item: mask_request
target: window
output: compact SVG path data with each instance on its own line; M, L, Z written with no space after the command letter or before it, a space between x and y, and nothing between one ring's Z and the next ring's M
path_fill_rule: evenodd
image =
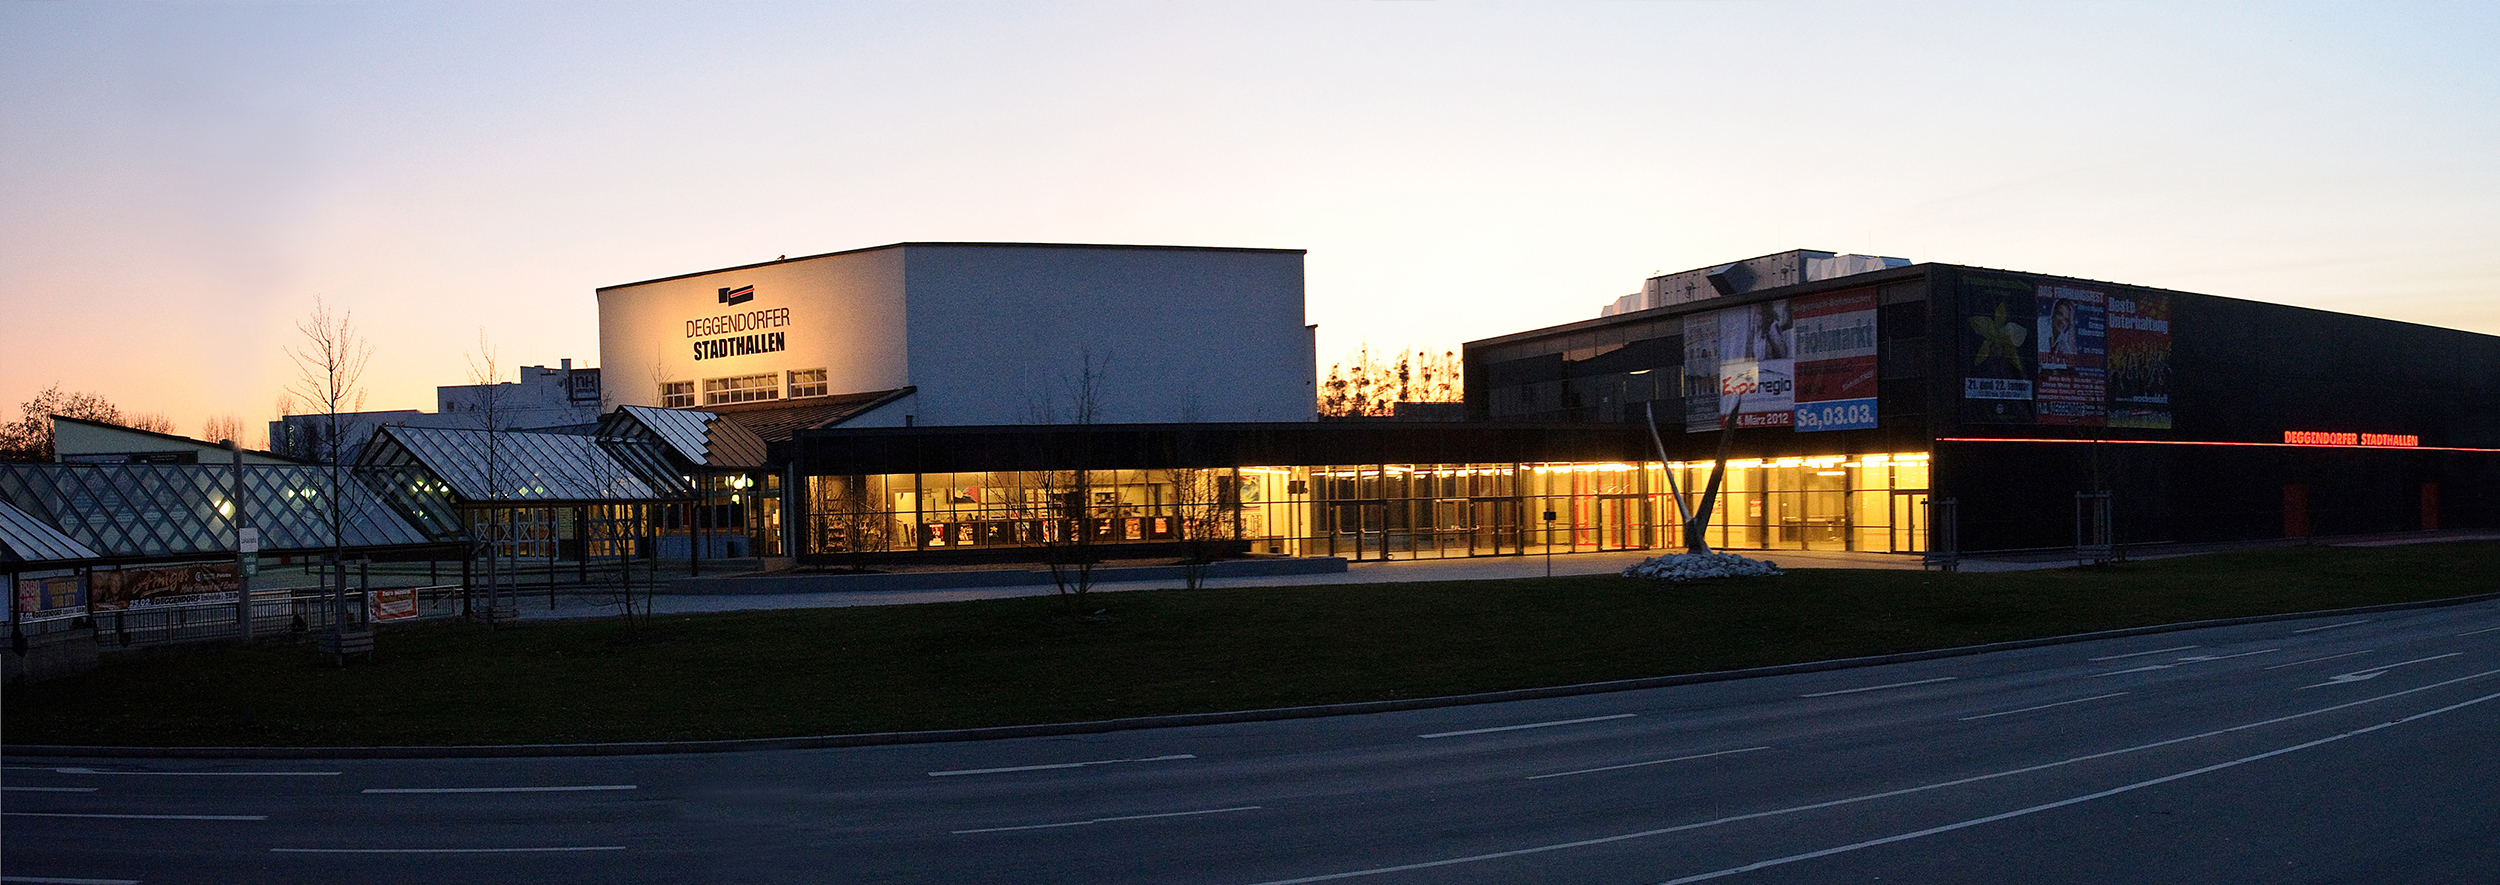
M780 398L781 389L779 372L754 375L707 379L703 383L705 406L774 400Z
M689 381L681 382L660 382L660 405L664 408L689 408L697 405L694 393L694 382Z
M828 373L826 369L817 368L805 370L795 370L788 372L788 397L793 398L825 396L829 394Z

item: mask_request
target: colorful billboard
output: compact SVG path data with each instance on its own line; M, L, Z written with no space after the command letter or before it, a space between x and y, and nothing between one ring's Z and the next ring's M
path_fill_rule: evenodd
M1731 418L1737 428L1786 427L1793 423L1795 379L1794 326L1788 300L1781 300L1711 311L1706 317L1696 316L1686 318L1687 364L1687 429L1690 433L1717 430L1723 418ZM1694 342L1705 333L1716 343L1710 365L1696 366ZM1692 383L1702 377L1715 377L1715 403L1711 387L1697 387Z
M1876 428L1878 351L1877 304L1873 290L1858 290L1793 299L1795 379L1793 423L1797 432Z
M1963 379L1960 416L1963 423L1990 424L2031 424L2035 421L2033 379L2037 361L2037 303L2033 285L2025 280L1972 275L1962 280L1959 332Z
M235 564L231 562L220 563L94 571L90 573L90 596L93 609L100 611L199 602L233 602L241 584Z
M2110 408L2107 423L2113 427L2168 429L2172 427L2170 349L2171 298L2165 293L2138 293L2110 299L2108 313L2108 350L2107 367Z
M2170 297L2167 293L2110 294L2099 289L1976 275L1962 279L1960 329L1963 364L1961 419L1964 423L2170 429Z
M1687 432L1709 432L1720 428L1719 396L1719 352L1718 311L1705 311L1684 317L1685 424Z
M2041 284L2037 289L2037 355L2034 400L2037 423L2042 425L2105 426L2108 415L2108 394L2106 380L2107 330L2107 297L2099 291Z
M26 619L39 620L86 613L88 595L85 577L79 574L42 577L24 576L17 578L15 614Z

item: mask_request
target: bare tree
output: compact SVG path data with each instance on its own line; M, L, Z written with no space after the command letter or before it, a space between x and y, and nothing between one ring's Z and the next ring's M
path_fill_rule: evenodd
M231 414L222 414L209 417L203 424L202 439L215 442L234 441L240 444L242 435L242 423L238 417Z
M484 530L471 532L484 561L487 592L486 618L491 628L508 616L502 604L503 567L509 566L514 570L513 581L517 591L517 549L512 556L505 553L516 531L512 510L503 504L505 493L501 467L501 433L507 417L504 407L505 390L500 386L499 353L480 327L477 349L468 356L470 382L477 387L477 398L469 405L485 436L484 471L488 496Z
M318 460L325 466L326 490L316 505L328 524L333 550L330 560L334 590L333 648L343 649L347 623L350 617L344 564L346 457L344 442L352 419L350 414L361 409L364 397L360 382L373 350L353 325L351 313L343 311L334 316L324 301L318 300L310 316L296 325L303 341L286 351L298 369L298 378L288 390L294 397L313 405L321 428Z
M63 393L55 382L21 405L22 418L0 426L0 460L19 461L51 461L55 457L53 415L126 426L126 420L118 408L98 394L81 392Z
M1176 531L1181 542L1183 576L1187 589L1201 589L1208 567L1225 554L1228 543L1235 539L1237 518L1235 494L1226 494L1229 477L1225 471L1203 468L1182 468L1169 471Z
M170 417L161 412L148 412L146 413L134 413L127 416L123 426L134 429L158 433L171 434L176 433L176 426Z
M1463 394L1459 355L1453 350L1435 354L1423 349L1398 352L1394 360L1384 359L1364 344L1348 359L1332 365L1320 388L1319 413L1329 417L1373 417L1393 415L1398 402L1460 402Z
M1061 378L1060 390L1034 404L1035 423L1075 428L1073 432L1044 433L1043 469L1032 472L1026 483L1043 495L1043 556L1067 613L1082 613L1085 595L1090 591L1100 558L1096 545L1101 524L1095 512L1095 477L1089 468L1089 433L1085 430L1099 420L1108 359L1098 360L1088 351L1080 351L1077 373Z

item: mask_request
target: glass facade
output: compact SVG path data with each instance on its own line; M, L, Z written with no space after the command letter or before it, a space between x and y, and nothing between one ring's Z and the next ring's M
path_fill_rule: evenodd
M1682 545L1682 517L1670 489L1695 502L1713 470L1710 462L1274 466L1170 470L1047 471L807 477L805 554L1050 546L1077 536L1098 544L1215 540L1242 543L1253 553L1336 556L1372 560L1670 548ZM1706 535L1713 548L1915 552L1926 548L1927 453L1731 460Z

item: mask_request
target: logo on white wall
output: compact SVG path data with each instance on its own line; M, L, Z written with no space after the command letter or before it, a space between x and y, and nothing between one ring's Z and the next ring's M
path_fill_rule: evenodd
M718 303L729 305L736 305L745 303L754 299L755 295L753 285L734 288L719 288L718 293Z

